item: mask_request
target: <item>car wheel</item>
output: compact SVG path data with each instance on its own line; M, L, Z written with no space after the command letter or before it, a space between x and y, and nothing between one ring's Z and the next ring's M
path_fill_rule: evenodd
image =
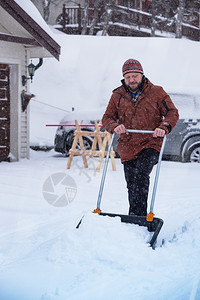
M90 150L92 146L92 142L93 142L90 138L83 136L83 143L85 150ZM80 146L78 141L76 149L79 150L80 150Z
M65 137L64 139L63 148L62 154L67 157L69 155L69 151L71 147L73 140L73 132L69 132Z
M65 140L64 149L64 153L62 153L66 156L69 156L69 150L71 149L74 139L74 133L72 132L70 132ZM92 138L87 137L83 136L83 143L85 150L90 150L92 146L93 140ZM76 148L76 150L80 150L80 146L78 141Z
M196 145L194 145L187 153L185 157L186 157L186 161L189 162L195 162L200 163L200 144Z

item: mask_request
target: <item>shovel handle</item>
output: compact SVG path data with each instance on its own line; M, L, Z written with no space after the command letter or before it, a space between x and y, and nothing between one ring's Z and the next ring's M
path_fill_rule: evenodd
M146 130L140 130L126 129L126 132L133 133L144 133L149 134L147 133L151 134L152 133L153 135L154 131Z

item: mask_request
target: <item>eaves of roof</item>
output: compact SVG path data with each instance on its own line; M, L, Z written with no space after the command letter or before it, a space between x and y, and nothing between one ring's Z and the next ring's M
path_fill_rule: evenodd
M38 43L38 44L46 49L58 60L59 60L60 50L60 46L43 28L24 11L14 0L0 0L0 6L8 12L21 26L27 30Z

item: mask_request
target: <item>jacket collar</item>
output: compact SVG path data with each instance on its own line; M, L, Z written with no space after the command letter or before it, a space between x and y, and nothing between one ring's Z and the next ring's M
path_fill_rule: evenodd
M124 87L123 81L122 79L122 85L118 87L113 90L113 93L115 93L115 92L128 99L131 100L131 96L130 95L127 91L126 88L126 84ZM151 87L153 85L147 77L143 76L143 79L141 87L141 92L139 96L140 99L143 98L143 93L146 89L147 87Z

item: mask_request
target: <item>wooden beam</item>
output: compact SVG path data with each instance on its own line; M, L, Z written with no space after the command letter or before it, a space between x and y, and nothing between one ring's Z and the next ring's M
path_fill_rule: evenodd
M10 42L23 44L28 45L40 46L40 44L34 39L23 37L16 36L5 34L0 33L0 40Z

